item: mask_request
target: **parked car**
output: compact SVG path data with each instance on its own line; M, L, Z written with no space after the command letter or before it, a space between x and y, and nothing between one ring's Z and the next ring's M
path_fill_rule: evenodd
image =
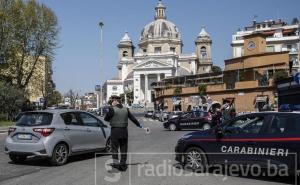
M140 108L144 108L144 105L140 104L133 104L132 103L131 108L136 109Z
M163 124L164 128L169 130L172 131L184 129L205 129L203 130L210 129L211 127L211 116L208 112L200 111L193 111L168 120L168 121Z
M198 131L187 134L180 138L175 149L176 155L175 159L187 167L195 170L200 169L205 169L209 166L228 164L233 164L237 166L252 165L260 165L261 169L269 167L273 169L282 170L282 166L294 175L297 170L297 166L299 169L300 164L299 160L294 161L299 157L300 151L299 144L300 146L300 122L300 113L276 112L266 112L262 113L252 113L239 116L217 127L204 131Z
M163 111L160 115L159 120L160 121L164 122L164 121L169 119L170 112Z
M95 111L96 115L101 116L103 116L109 112L109 106L105 106L103 107L102 107L98 109Z
M50 110L26 112L21 116L14 126L10 127L8 131L8 135L5 142L5 153L8 154L11 160L16 163L25 161L28 156L36 156L48 158L53 165L64 165L68 160L69 156L97 150L110 150L110 126L104 121L85 111L55 109L57 110Z
M155 111L146 111L144 116L147 118L152 118L153 116L153 112Z
M156 111L153 112L152 119L159 119L159 118L161 114L161 112L156 110Z

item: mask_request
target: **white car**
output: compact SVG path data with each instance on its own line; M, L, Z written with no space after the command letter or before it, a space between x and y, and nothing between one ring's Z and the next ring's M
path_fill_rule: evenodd
M9 128L8 135L5 142L5 153L8 154L11 160L16 163L23 162L29 156L38 156L48 158L53 165L64 165L68 160L69 156L84 153L100 150L110 151L110 126L103 120L89 113L84 111L61 109L54 109L56 110L35 111L23 113L14 126Z

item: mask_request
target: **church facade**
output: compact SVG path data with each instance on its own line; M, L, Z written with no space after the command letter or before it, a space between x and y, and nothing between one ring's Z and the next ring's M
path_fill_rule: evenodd
M212 65L211 49L212 41L209 35L203 26L195 41L195 53L187 54L183 54L182 51L183 43L181 39L181 35L176 25L166 19L166 8L160 0L155 8L155 20L147 25L142 29L138 45L137 52L135 53L135 47L127 32L125 34L118 44L119 54L119 61L117 66L118 70L118 79L123 85L124 92L133 91L134 97L133 103L149 106L153 105L154 97L154 90L151 85L153 83L165 78L177 76L188 75L203 73L207 73L211 71Z

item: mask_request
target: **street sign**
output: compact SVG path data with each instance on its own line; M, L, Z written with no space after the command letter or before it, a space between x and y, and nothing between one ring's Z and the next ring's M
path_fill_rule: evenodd
M177 101L177 97L173 96L172 99L173 102L176 102Z
M298 84L300 84L300 73L296 73L294 77L294 81Z

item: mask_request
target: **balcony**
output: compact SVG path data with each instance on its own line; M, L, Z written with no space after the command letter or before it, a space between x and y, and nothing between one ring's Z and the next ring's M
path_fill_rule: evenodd
M249 88L258 87L258 81L243 81L239 82L236 82L235 85L235 89L244 89Z
M207 85L207 90L206 91L207 93L212 92L221 91L225 91L226 89L226 84L224 83L220 84L215 84Z
M219 92L230 90L240 90L256 88L263 87L269 87L273 85L273 79L268 79L270 80L262 81L264 80L248 81L243 81L237 82L230 84L220 83L222 84L207 84L206 89L206 93L210 93ZM181 86L182 90L180 94L185 95L199 94L199 90L198 86L194 86L196 87L182 87ZM161 90L156 91L156 97L165 96L174 96L175 87L170 87L172 88Z
M272 86L273 82L273 79L268 79L270 80L262 80L250 81L246 81L236 82L235 85L235 89L247 89L252 88L263 87L267 87Z

